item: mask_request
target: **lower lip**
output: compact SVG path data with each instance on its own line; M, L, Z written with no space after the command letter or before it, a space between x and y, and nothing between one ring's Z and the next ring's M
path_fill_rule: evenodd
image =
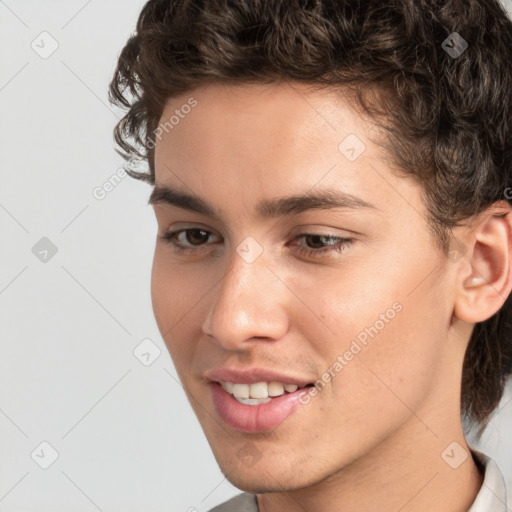
M295 409L300 403L299 398L304 389L300 389L292 393L288 393L278 397L272 398L270 402L258 405L248 405L240 403L229 393L223 389L219 383L211 382L210 386L215 407L219 415L227 425L236 430L248 433L258 433L273 430L285 420Z

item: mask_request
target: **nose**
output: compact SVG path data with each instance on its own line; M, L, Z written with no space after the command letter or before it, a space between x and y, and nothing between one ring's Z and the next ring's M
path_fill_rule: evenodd
M286 333L288 329L288 318L285 311L284 302L287 288L274 271L269 268L262 253L253 263L247 263L235 251L223 278L218 285L217 293L211 292L215 298L210 308L202 327L204 333L209 335L213 340L227 350L233 350L237 351L246 350L257 340L273 341L281 339Z

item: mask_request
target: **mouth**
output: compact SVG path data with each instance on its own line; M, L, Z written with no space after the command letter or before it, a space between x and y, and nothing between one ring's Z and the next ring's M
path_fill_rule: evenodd
M306 403L301 400L306 388L313 386L313 383L300 386L296 384L287 384L275 381L262 381L249 384L224 381L210 381L209 386L214 407L221 420L230 428L243 433L254 434L271 432L278 427L296 411L302 409L299 405Z
M238 402L245 405L255 406L271 402L273 398L279 397L296 392L301 389L313 386L313 383L302 385L278 382L279 381L262 381L249 384L245 383L239 383L219 381L220 386Z

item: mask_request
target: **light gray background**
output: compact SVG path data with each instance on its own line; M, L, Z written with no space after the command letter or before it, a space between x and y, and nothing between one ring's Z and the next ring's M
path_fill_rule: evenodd
M108 106L107 89L119 51L133 29L143 0L52 0L0 0L0 225L1 229L0 320L2 327L0 369L0 512L51 511L203 511L239 492L225 480L180 386L153 317L150 295L150 275L156 223L147 202L150 186L126 177L100 201L93 196L93 190L114 175L124 162L113 150L112 129L121 113ZM512 393L510 385L502 405L479 446L497 460L508 479L512 479ZM160 348L160 356L146 367L132 351L146 338L152 340L152 359ZM57 247L57 253L42 263L31 249L45 236ZM59 456L46 470L39 465L50 462L51 450L40 443L48 442ZM49 56L45 55L57 42L58 48Z

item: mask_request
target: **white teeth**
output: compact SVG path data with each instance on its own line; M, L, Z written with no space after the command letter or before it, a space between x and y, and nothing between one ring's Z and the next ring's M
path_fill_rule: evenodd
M270 382L268 386L268 395L272 397L275 397L283 395L285 391L284 385L278 382Z
M249 389L250 391L250 386L247 384L234 384L233 387L232 394L237 397L240 398L249 398L250 396Z
M291 393L296 391L299 387L294 384L285 384L274 381L269 382L260 382L249 384L244 384L228 382L220 382L222 388L235 397L241 403L252 405L256 405L270 401L272 397L276 397L284 395L286 392Z
M249 391L250 395L251 398L262 399L268 398L269 394L268 387L267 383L263 382L257 382L259 383L254 383L250 385Z
M229 382L222 382L220 383L224 390L225 390L229 393L232 393L234 385L233 383Z

